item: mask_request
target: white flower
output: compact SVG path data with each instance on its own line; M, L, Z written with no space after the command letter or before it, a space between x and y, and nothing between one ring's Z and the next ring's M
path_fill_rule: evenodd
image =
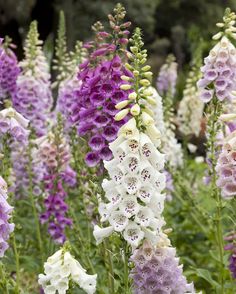
M109 146L115 158L108 162L104 161L104 165L109 174L110 180L105 179L102 184L105 194L105 201L100 203L99 210L102 222L108 221L109 225L105 228L101 229L96 226L94 229L94 235L98 243L111 234L113 230L122 234L124 238L133 248L137 247L145 235L150 231L149 237L159 239L158 235L161 234L160 228L164 223L161 218L161 214L163 210L165 195L160 193L165 189L165 184L166 180L164 172L162 170L164 167L165 155L158 151L152 140L144 133L138 131L135 120L130 119L122 128L119 133L118 138Z
M128 218L122 213L118 211L115 212L110 216L109 221L110 223L113 227L115 231L120 232L124 230L128 223Z
M119 206L120 210L126 217L130 218L138 213L139 209L139 205L135 196L126 196L121 202Z
M45 294L65 294L69 288L69 283L71 279L81 287L86 293L91 294L95 293L96 289L96 281L97 275L87 275L85 268L84 270L78 261L74 259L68 251L65 252L61 249L56 252L55 254L48 258L47 262L44 265L45 275L39 274L38 282L42 287Z
M139 225L138 225L134 222L130 221L126 228L125 227L124 235L124 239L132 246L137 247L139 243L143 238L144 237L144 233L141 229Z
M93 234L96 240L96 244L98 245L99 244L103 241L104 238L109 237L112 233L114 229L112 226L111 226L104 228L100 228L99 226L95 225L94 228Z

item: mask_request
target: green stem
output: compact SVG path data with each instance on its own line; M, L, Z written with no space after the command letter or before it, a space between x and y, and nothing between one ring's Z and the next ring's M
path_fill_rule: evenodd
M8 281L6 276L4 267L2 263L0 263L0 271L1 283L3 284L3 288L4 287L6 292L4 293L9 294L8 285Z
M20 293L20 267L19 256L16 244L15 234L13 232L12 236L13 240L13 248L15 257L16 269L16 288L15 293L18 294Z
M216 148L215 144L216 140L216 136L218 131L218 120L220 113L220 102L215 98L212 102L212 107L211 111L212 111L209 124L209 145L210 157L212 165L211 171L212 181L212 188L211 186L212 195L216 202L216 215L215 219L216 229L215 235L219 253L220 261L219 267L220 271L219 280L220 278L221 292L223 294L224 292L224 285L225 281L224 276L224 245L222 227L222 212L223 208L222 203L220 192L216 184L217 180L217 176L216 169L217 159L215 154L216 152Z
M114 280L114 272L113 263L112 259L111 252L108 247L108 243L107 240L104 240L103 245L103 249L105 253L105 258L104 260L107 265L108 269L108 278L110 294L114 294L115 293Z
M42 239L41 235L40 226L39 220L36 208L34 196L33 191L33 181L32 166L31 147L30 145L28 152L30 153L28 154L29 160L28 168L29 180L29 197L30 199L33 212L35 225L36 229L36 234L37 236L39 249L41 258L41 262L42 262L41 266L43 266L44 260L44 255Z
M129 290L129 263L128 265L129 259L129 252L127 243L124 241L125 243L123 247L124 249L124 285L125 293L130 293Z

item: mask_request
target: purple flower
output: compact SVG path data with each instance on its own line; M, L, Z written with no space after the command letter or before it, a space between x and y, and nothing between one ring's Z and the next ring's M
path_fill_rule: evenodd
M165 96L169 93L170 93L172 97L175 95L176 88L177 74L177 64L175 61L175 57L172 55L168 55L167 60L166 58L166 63L161 67L158 78L157 79L157 89L160 95Z
M231 232L229 235L224 238L224 240L230 242L223 248L226 250L231 252L229 259L229 270L231 271L232 275L233 278L236 279L236 232Z
M0 175L0 257L3 257L5 252L9 246L7 242L9 238L10 233L14 230L14 224L10 224L9 221L10 215L13 209L14 208L10 206L7 201L7 185L3 178Z
M235 48L228 38L224 36L210 52L209 56L204 60L205 65L201 69L203 76L197 83L199 89L201 93L200 98L203 102L207 103L212 99L214 95L221 101L226 100L232 100L233 98L232 91L236 91L236 78L235 74L236 66L235 55L234 57Z
M190 291L195 294L194 289L192 284L188 284L186 279L183 275L182 267L179 264L179 260L176 256L176 252L174 248L168 247L155 248L150 244L146 240L142 246L143 247L138 248L131 257L131 259L134 263L134 267L131 272L130 277L132 278L133 282L134 293L140 294L153 293L162 293L171 294L169 293L182 294Z
M38 137L44 135L46 132L50 115L50 111L52 107L53 103L50 80L49 66L42 50L41 43L38 39L37 27L36 22L32 22L28 35L25 48L25 59L18 64L21 68L21 72L17 79L17 85L16 92L13 98L13 104L16 110L22 114L26 118L30 120L32 126L35 130Z
M9 48L3 48L0 43L0 101L7 98L11 98L11 100L14 95L16 90L16 81L18 76L20 72L20 67L19 69L17 58L13 51Z

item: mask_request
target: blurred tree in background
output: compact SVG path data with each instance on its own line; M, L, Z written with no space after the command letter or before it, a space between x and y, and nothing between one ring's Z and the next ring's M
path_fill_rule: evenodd
M117 2L123 3L127 10L127 19L132 21L133 27L138 26L142 29L147 47L150 53L150 61L155 69L159 68L168 52L172 52L176 55L180 68L184 66L186 62L190 61L194 41L200 36L207 40L216 31L215 26L216 21L220 20L227 5L236 11L236 1L232 0L123 0L119 1L113 0L11 0L0 0L0 36L9 35L14 41L18 47L18 55L21 59L22 53L22 44L29 25L30 21L34 19L38 20L40 36L43 40L47 40L47 48L52 48L57 27L59 11L64 10L66 18L68 45L69 49L72 48L76 40L88 40L91 36L91 32L90 28L93 23L98 20L102 21L111 10Z

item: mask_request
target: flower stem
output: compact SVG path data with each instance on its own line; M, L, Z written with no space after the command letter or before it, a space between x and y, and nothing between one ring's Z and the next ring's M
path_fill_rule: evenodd
M16 244L15 234L13 232L12 234L13 244L13 248L15 257L16 269L16 285L15 294L19 294L20 292L20 267L19 256Z
M44 260L44 253L43 249L41 233L40 229L40 225L38 216L36 208L34 196L33 191L33 179L32 164L32 160L31 149L32 147L30 142L29 144L28 155L29 161L28 166L29 184L29 196L33 212L36 230L36 234L37 236L39 249L41 258L41 262L42 262L41 266L43 266Z
M109 285L110 293L113 294L115 293L114 282L114 274L113 263L112 259L111 252L108 247L108 244L107 240L103 240L105 241L103 242L105 251L106 259L108 267L108 273Z
M130 293L129 282L129 249L126 241L124 241L124 246L123 244L124 252L124 286L125 292L123 292L127 294Z
M215 96L210 106L210 115L208 125L209 144L208 142L209 157L211 161L212 166L211 167L211 175L212 179L211 184L212 197L216 200L216 210L215 223L216 229L215 236L218 248L220 262L219 266L220 272L219 278L221 287L221 291L220 293L224 294L224 285L225 281L224 276L224 245L222 227L222 212L223 208L222 203L220 192L216 184L217 180L216 166L217 162L216 153L216 147L215 143L217 134L219 130L219 125L218 120L221 110L221 106L219 101Z

